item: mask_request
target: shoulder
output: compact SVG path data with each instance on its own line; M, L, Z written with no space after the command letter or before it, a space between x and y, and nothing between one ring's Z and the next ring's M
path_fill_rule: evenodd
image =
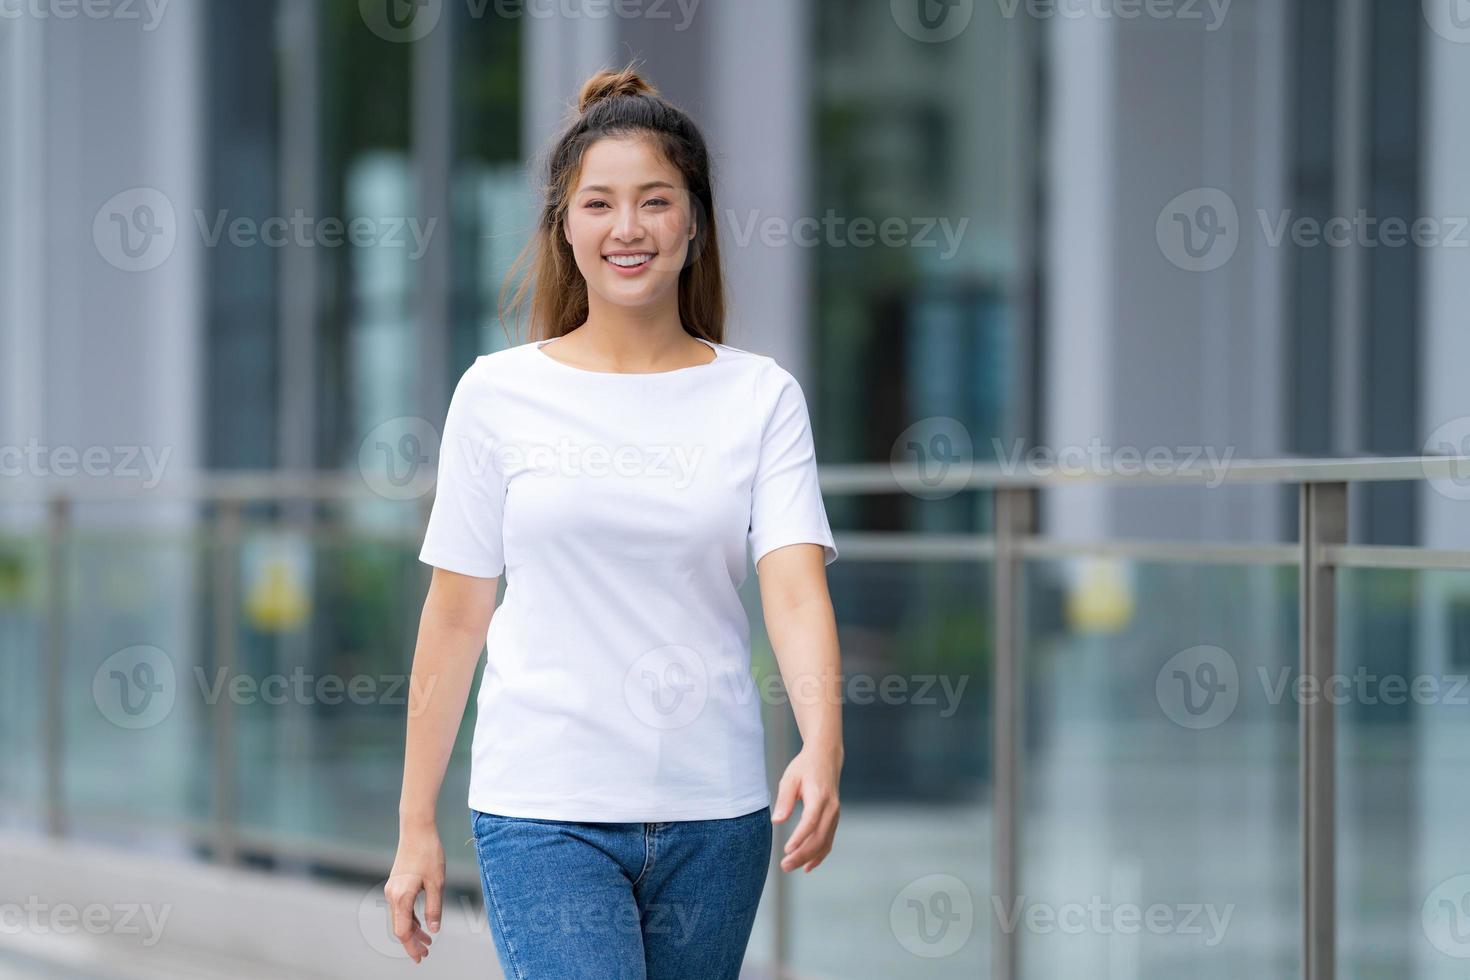
M803 389L795 375L776 360L775 356L721 345L722 351L744 367L751 399L749 403L757 420L762 440L784 437L785 433L806 429L809 425L809 409Z
M494 388L500 382L518 372L526 357L535 351L534 341L479 355L463 371L458 383L458 388L483 393Z
M781 365L772 355L734 347L723 343L718 345L723 357L727 358L736 366L744 369L754 383L759 395L773 399L786 387L793 386L799 390L799 385L794 376Z
M476 370L484 376L493 377L517 370L526 359L532 356L542 356L537 353L537 341L528 341L499 350L479 355L471 366L471 370Z

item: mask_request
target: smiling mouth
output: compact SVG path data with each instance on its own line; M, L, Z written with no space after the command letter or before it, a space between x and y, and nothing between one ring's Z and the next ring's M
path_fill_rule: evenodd
M603 256L605 261L621 269L636 269L647 265L654 256L651 252L640 255Z

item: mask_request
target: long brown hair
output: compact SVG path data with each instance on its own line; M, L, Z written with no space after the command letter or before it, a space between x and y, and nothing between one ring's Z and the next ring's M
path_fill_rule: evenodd
M586 149L601 138L650 135L669 164L683 175L698 232L690 242L677 287L679 316L687 334L723 344L726 299L716 227L709 157L704 137L689 115L666 100L630 63L621 70L600 70L583 83L574 117L555 142L548 156L541 209L535 233L510 268L500 294L501 322L519 321L530 296L530 340L555 339L584 323L588 313L587 284L577 266L571 246L560 232ZM504 299L518 268L526 267L508 308Z

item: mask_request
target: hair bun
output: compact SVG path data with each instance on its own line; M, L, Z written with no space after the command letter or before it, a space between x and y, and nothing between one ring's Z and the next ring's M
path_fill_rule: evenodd
M585 113L593 106L602 101L620 96L641 95L657 95L657 89L630 65L620 70L616 71L606 69L598 71L585 82L581 90L578 101L578 112Z

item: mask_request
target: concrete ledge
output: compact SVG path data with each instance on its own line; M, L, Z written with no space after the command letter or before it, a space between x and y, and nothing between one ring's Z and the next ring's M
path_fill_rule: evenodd
M104 980L167 980L171 978L324 980L331 977L373 978L502 977L481 900L447 899L443 927L424 963L414 965L389 933L380 883L356 889L273 873L224 868L168 855L139 854L78 841L59 841L0 830L0 867L5 868L0 894L0 949Z

